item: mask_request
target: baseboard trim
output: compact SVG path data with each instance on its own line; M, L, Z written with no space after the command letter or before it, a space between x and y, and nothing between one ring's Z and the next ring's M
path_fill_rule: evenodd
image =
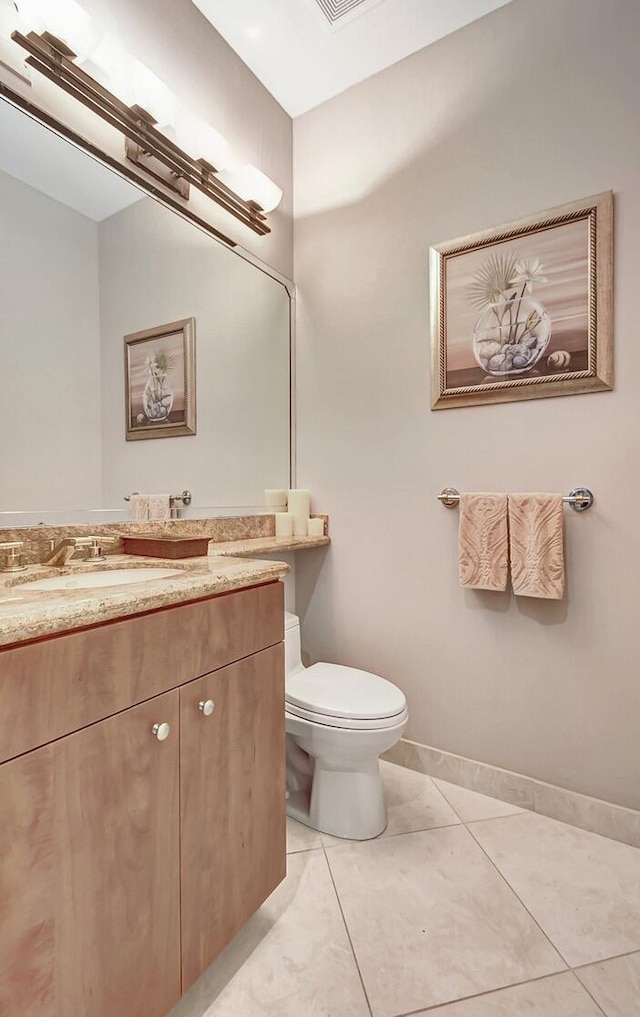
M384 754L383 758L413 770L444 780L509 803L636 847L640 847L640 811L635 810L537 780L533 778L402 738L394 747Z

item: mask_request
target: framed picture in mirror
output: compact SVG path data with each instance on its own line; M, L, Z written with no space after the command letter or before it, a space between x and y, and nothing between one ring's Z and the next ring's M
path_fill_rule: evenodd
M613 342L612 319L613 261L612 245L613 193L607 192L431 248L432 354L432 409L584 393L613 388Z
M195 318L191 317L136 332L125 336L125 380L126 440L134 440L191 435L196 435L195 342Z

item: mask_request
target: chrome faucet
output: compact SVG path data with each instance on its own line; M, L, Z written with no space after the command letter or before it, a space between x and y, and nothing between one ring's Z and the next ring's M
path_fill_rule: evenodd
M63 567L70 561L77 550L85 549L84 560L88 562L105 562L106 558L103 553L101 543L110 542L113 538L102 538L95 536L88 536L84 537L68 537L56 542L52 539L49 543L49 555L41 561L42 565Z

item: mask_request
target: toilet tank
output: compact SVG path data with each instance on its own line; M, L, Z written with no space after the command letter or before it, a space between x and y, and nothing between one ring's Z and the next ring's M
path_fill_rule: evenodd
M288 676L302 669L300 631L299 617L289 612L285 612L285 676Z

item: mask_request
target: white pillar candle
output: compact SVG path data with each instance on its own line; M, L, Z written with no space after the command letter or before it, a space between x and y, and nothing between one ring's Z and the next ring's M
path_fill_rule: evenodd
M288 512L275 513L275 534L277 538L291 538L293 535L293 516Z
M320 518L309 518L308 523L308 536L313 537L320 537L324 536L324 520Z
M282 508L287 506L287 492L283 489L265 489L264 494L264 503L266 507Z
M303 489L296 489L288 491L288 511L293 517L293 536L307 536L307 531L310 507L310 491Z

